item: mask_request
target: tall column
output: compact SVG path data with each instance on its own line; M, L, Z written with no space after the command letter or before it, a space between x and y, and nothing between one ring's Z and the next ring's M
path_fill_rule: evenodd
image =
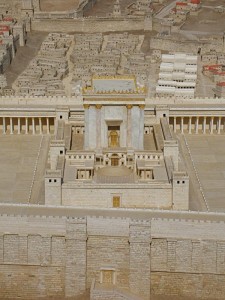
M10 134L13 134L13 121L11 116L10 119Z
M174 117L174 131L176 134L176 117Z
M33 136L35 133L35 121L33 117L32 119L32 130Z
M39 121L39 133L42 134L42 120L40 116Z
M184 129L184 123L183 120L184 122L184 117L181 117L181 132L183 135Z
M139 145L138 145L140 150L143 150L144 148L144 111L145 105L139 105L140 111L140 117L139 121L140 119L139 126Z
M218 118L217 129L217 133L220 134L221 128L221 117Z
M102 105L98 105L100 104L96 105L97 115L97 125L96 123L97 127L96 125L97 129L96 127L97 133L97 149L100 149L101 147L101 109Z
M215 117L211 117L210 126L210 134L213 134L214 118Z
M84 146L85 150L88 150L89 146L89 109L90 105L86 104L84 104L85 114L85 131Z
M203 134L207 133L206 132L206 117L204 117L203 122Z
M128 104L130 105L125 106L127 107L127 147L131 147L132 146L131 137L131 113L132 105Z
M21 121L19 117L18 120L18 126L17 131L19 135L21 132L21 122L19 121Z
M26 116L25 121L25 134L28 134L29 129L28 126L28 119Z
M49 120L48 116L46 120L47 124L47 134L51 133L50 132L49 124Z
M3 119L3 134L6 134L6 120L4 116Z
M189 125L188 126L189 134L191 134L191 131L192 127L191 129L192 125L192 117L189 117Z
M199 117L196 117L195 131L196 134L198 134L199 126Z

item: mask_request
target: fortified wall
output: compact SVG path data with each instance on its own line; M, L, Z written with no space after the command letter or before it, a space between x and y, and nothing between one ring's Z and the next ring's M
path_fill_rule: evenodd
M192 299L225 299L225 238L224 233L225 227L224 214L189 212L175 212L152 210L86 210L71 208L64 208L18 205L6 205L0 204L0 268L1 278L0 293L3 298L18 298L27 299L39 297L70 297L84 293L86 289L90 289L93 282L99 286L104 285L104 272L113 272L112 286L139 295L140 299L151 299L152 295L186 296Z
M106 18L88 17L90 18L67 19L40 19L42 20L34 19L32 21L32 30L36 31L59 32L66 32L64 33L73 32L91 33L98 32L121 31L134 30L144 30L144 18L134 18L136 17L128 18L123 17L119 18Z

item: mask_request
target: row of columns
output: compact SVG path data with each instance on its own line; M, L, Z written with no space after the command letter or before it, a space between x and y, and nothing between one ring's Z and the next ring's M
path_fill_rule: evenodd
M43 134L43 122L43 117L37 117L39 118L31 117L33 118L23 117L2 117L2 133L5 134L7 133L7 129L8 125L6 122L6 119L9 119L9 124L10 134L14 134L15 133L14 128L14 126L17 126L17 134L21 134L22 128L21 123L21 119L25 120L25 124L22 125L25 127L25 134L28 134L29 132L29 121L31 118L32 126L32 134ZM45 124L46 128L46 133L49 134L50 134L50 127L51 119L54 119L52 118L47 117L45 118L44 119L46 120ZM36 129L37 124L39 129L38 128L38 132ZM15 124L14 122L17 118L17 122ZM38 118L38 124L37 123L36 121ZM55 123L55 118L54 121Z
M202 117L196 116L198 117L187 117L182 116L180 117L172 117L173 119L173 129L175 133L177 130L177 124L180 128L180 132L183 133L184 133L184 118L188 118L188 125L187 129L189 134L193 133L192 127L193 123L192 124L192 119L195 119L194 128L194 133L196 134L200 133L200 125L202 125L201 131L204 134L206 134L207 126L207 118L210 118L209 125L209 133L212 134L214 133L214 125L216 125L216 130L217 134L220 134L223 125L223 130L225 130L225 118L224 116L224 121L222 125L222 117L213 117L215 116L209 117L205 117L207 116ZM202 120L202 124L199 121L200 117Z

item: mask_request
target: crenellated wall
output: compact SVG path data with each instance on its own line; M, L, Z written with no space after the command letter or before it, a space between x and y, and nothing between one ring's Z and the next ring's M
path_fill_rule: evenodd
M186 212L174 212L154 210L136 210L132 209L120 210L115 209L107 210L90 210L81 209L18 205L0 205L0 271L1 277L0 292L2 297L14 299L19 296L24 299L34 298L40 296L44 298L51 297L70 297L84 293L91 285L94 279L100 295L102 272L109 269L114 271L116 287L139 296L143 299L150 299L151 295L164 295L186 297L192 299L225 299L225 293L224 281L225 277L225 214Z

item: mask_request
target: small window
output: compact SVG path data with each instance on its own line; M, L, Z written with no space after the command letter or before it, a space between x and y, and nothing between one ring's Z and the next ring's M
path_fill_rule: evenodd
M63 150L60 150L60 154L63 154Z
M61 120L63 118L61 114L60 117Z
M185 184L185 181L182 181L183 184Z
M180 184L180 181L177 181L177 184Z
M166 117L166 114L163 114L163 117Z
M54 180L55 184L57 181L55 178Z
M50 184L52 181L50 178L49 180Z

